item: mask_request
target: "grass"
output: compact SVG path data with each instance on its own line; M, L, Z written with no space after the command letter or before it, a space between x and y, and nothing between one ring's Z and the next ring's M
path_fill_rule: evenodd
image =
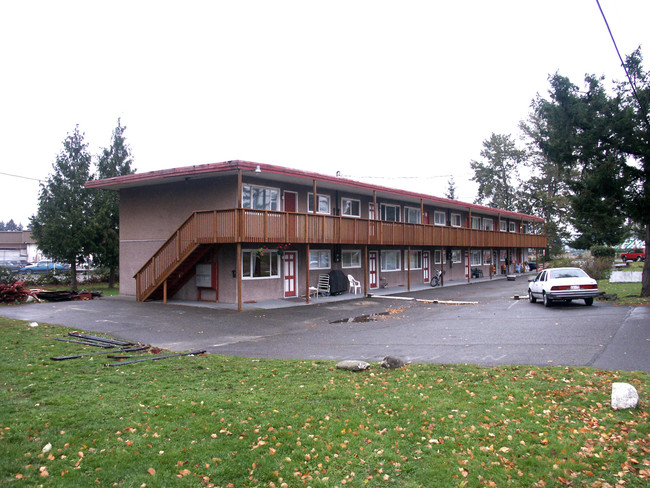
M616 294L619 298L613 303L616 305L630 305L634 306L643 305L650 305L650 297L640 297L642 285L640 282L634 283L610 283L608 279L607 280L598 280L598 287L599 291L609 294ZM642 272L644 264L643 262L634 262L624 269L626 271L635 271Z
M374 365L371 370L358 373L336 370L332 361L260 360L213 355L174 358L108 368L102 356L55 362L49 356L78 353L84 346L52 340L66 335L69 329L41 323L32 328L25 322L0 318L0 484L7 486L125 486L146 487L193 486L335 487L356 486L454 487L459 486L579 486L583 487L648 486L650 474L650 428L647 405L650 375L642 372L602 371L586 368L543 368L520 366L486 368L464 365L411 364L400 370L384 370ZM638 409L614 411L609 407L611 383L625 381L637 387L641 400Z

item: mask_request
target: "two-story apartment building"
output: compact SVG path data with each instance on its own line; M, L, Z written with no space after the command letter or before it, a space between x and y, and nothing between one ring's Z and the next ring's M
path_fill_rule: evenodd
M87 182L86 187L120 191L120 291L141 300L175 297L187 300L212 300L241 305L246 302L303 296L309 301L309 287L316 287L318 276L337 268L359 280L365 293L384 284L409 288L414 283L428 282L435 269L444 270L444 280L470 280L473 268L485 275L501 272L502 265L526 261L529 248L546 248L546 237L541 234L543 218L355 181L348 179L272 165L240 161L225 162L143 173Z

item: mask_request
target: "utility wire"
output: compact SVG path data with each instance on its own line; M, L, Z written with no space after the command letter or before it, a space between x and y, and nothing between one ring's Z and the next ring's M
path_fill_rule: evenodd
M621 55L605 15L600 4L600 0L596 0L597 4L606 26L622 66L625 72L631 87L633 95L637 102L641 110L641 114L645 120L646 124L650 127L650 122L648 118L647 113L639 97L637 92L636 87L624 62Z
M35 178L19 175L12 174L4 172L0 172L0 175L3 175L13 177L30 180L34 181L38 181L40 184L42 181L41 179Z

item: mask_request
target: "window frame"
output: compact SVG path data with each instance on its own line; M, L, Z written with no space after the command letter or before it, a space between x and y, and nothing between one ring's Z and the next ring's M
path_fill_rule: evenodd
M470 266L481 266L482 264L482 250L471 250L470 253Z
M471 229L476 230L481 230L481 217L476 216L472 216L471 219L470 226L471 224Z
M503 232L507 232L508 230L508 221L506 220L501 220L500 223L500 231Z
M330 195L316 193L317 199L318 210L317 214L326 215L331 215L331 199ZM314 213L313 210L313 192L309 192L308 195L308 206L307 204L308 213ZM321 211L321 202L325 202L326 200L327 206L327 211Z
M515 222L510 221L509 224L508 231L511 233L515 233L516 231L516 226Z
M391 222L401 222L401 206L393 204L381 203L380 206L380 217L382 221ZM395 209L396 213L396 220L390 220L386 218L386 208L391 208Z
M263 210L278 211L280 207L280 197L281 193L279 188L253 184L247 183L242 185L242 208L247 208L257 210ZM253 207L254 198L253 197L253 189L261 189L265 191L270 191L276 193L275 204L275 208L272 208L273 204L271 200L269 200L269 204L270 208L259 208ZM249 202L249 206L246 206L246 199L245 195L247 187L250 193L248 198Z
M348 217L361 218L361 202L359 199L355 199L347 197L341 197L341 215ZM346 203L350 203L350 209L353 210L353 204L356 203L358 212L356 214L351 212L352 213L346 213Z
M420 208L405 206L404 207L404 222L406 223L417 224L421 224L422 220L422 216ZM416 218L414 222L410 220L412 211L413 213L414 211Z
M451 262L454 264L462 263L462 250L460 249L452 249L451 251L452 255L451 258Z
M410 256L408 250L404 250L405 259L404 257L405 268L406 270L407 256L410 261L414 255L416 258L416 262L414 266L412 262L409 270L419 270L423 269L422 252L421 250L413 250L413 248L410 252ZM419 260L419 265L418 263Z
M331 250L327 249L310 249L309 254L309 270L318 270L331 269L332 264L331 255ZM312 266L312 262L315 260L312 258L312 254L315 254L319 257L314 261L318 262L316 266ZM323 256L327 256L327 264L325 267L321 261Z
M459 228L462 227L462 217L460 213L451 213L450 216L450 221L451 227L455 227ZM458 223L454 223L457 218Z
M482 221L482 226L483 230L490 231L494 231L494 220L491 218L483 218Z
M442 264L442 258L443 254L442 250L438 249L435 249L434 252L434 264Z
M437 225L442 226L446 225L446 212L440 211L435 211L434 209L434 225ZM438 223L438 217L442 215L442 223Z
M341 265L343 269L356 269L361 268L361 250L357 249L345 249L341 251ZM352 258L349 264L346 264L346 254L351 256L358 255L358 263L354 263Z
M280 277L280 270L281 268L280 257L277 250L264 250L261 254L258 249L244 249L242 252L242 280L276 279ZM253 274L256 268L255 261L265 257L265 256L269 256L269 268L270 274L266 276L264 275L256 276ZM248 276L244 274L247 268L248 268L249 272ZM245 264L248 259L248 265Z
M380 270L383 272L387 272L402 271L402 253L398 250L381 250L380 255ZM396 267L393 269L389 269L386 265L386 255L396 256Z

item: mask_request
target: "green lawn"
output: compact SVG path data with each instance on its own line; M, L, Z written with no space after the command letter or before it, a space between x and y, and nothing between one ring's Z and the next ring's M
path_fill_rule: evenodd
M613 372L582 368L509 366L490 368L459 365L412 364L400 370L383 370L376 365L369 371L353 373L335 369L331 361L258 360L214 355L181 357L108 368L105 355L55 362L49 357L96 349L52 340L67 335L68 329L46 324L30 327L28 323L0 318L0 484L7 486L118 486L133 487L214 486L315 487L374 486L437 487L521 486L648 487L650 472L650 428L648 420L648 373ZM636 410L614 411L609 407L611 384L616 381L630 382L638 389L642 401Z

